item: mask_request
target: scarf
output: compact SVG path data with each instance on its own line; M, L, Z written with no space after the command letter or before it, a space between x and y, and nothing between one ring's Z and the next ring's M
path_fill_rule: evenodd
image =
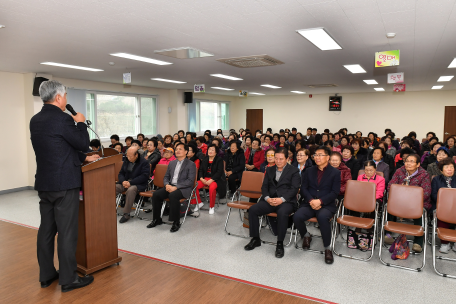
M346 159L344 158L343 157L343 161L346 162L350 160L351 158Z
M403 182L403 185L409 186L412 176L413 177L418 174L418 170L419 172L418 168L414 173L410 175L406 170L406 176Z
M448 177L444 176L447 186L447 188L453 188L451 187L452 177Z

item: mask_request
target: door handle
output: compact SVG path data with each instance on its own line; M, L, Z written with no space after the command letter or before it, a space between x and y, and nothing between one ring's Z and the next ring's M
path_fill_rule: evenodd
M445 135L449 135L451 133L445 132Z

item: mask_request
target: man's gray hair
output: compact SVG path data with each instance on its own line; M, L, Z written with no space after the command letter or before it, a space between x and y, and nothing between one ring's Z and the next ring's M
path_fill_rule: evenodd
M54 80L48 80L50 81L46 81L42 82L39 88L39 92L41 99L45 102L53 101L55 98L57 94L58 94L63 97L65 96L66 90L65 86L59 82Z

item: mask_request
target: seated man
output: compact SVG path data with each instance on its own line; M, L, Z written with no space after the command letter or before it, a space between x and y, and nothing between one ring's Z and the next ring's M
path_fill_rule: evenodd
M186 157L189 149L188 146L182 143L178 143L176 146L175 154L177 158L169 163L163 182L165 187L155 191L152 198L153 212L153 219L147 228L153 228L158 225L162 224L161 212L163 201L168 198L170 207L169 216L169 220L173 222L170 232L177 232L180 227L180 200L184 198L189 198L195 183L196 173L196 164Z
M127 155L125 161L124 161L118 176L118 181L116 185L116 194L126 191L125 205L122 218L118 221L121 223L127 222L130 218L130 212L136 196L140 192L145 191L149 177L150 166L147 160L139 156L138 152L136 147L132 147L127 150Z
M267 167L262 186L262 199L249 209L249 227L251 240L249 244L245 246L245 250L252 250L256 247L261 246L261 241L259 235L259 217L271 213L277 213L278 231L277 244L275 254L276 258L282 258L284 255L283 241L285 237L288 226L289 216L296 208L297 200L297 195L300 185L301 180L298 168L287 163L288 155L288 150L285 148L278 148L275 153L275 166Z
M114 148L114 145L119 142L120 139L118 135L115 134L110 137L111 143L112 144L108 147L113 148Z
M90 152L98 152L100 150L101 144L99 140L98 139L95 139L91 140L89 145L91 150Z
M340 171L329 164L331 150L327 147L321 146L316 149L314 157L316 165L307 169L303 175L301 189L301 202L300 207L293 216L293 220L303 239L303 249L310 249L311 236L307 231L305 222L313 217L317 218L321 233L325 249L325 261L328 265L333 263L333 255L330 247L331 241L331 225L330 220L337 210L336 199L340 191L341 177Z

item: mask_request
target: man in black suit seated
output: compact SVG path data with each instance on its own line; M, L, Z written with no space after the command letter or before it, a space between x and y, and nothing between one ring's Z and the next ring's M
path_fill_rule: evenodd
M288 150L285 148L279 148L275 153L275 166L268 167L266 171L262 187L262 199L256 204L249 208L249 227L251 240L249 244L245 246L245 250L252 250L256 247L261 246L261 241L259 235L259 217L271 213L277 213L278 231L277 243L275 255L278 259L284 257L284 250L283 243L288 226L289 216L296 208L297 200L297 195L301 181L298 168L287 164L288 156Z
M301 194L301 202L300 207L293 216L293 220L303 239L303 249L310 249L311 236L307 231L305 221L313 217L317 218L321 233L325 249L325 261L328 265L333 263L333 258L331 248L331 227L330 220L337 210L336 199L340 191L340 187L341 179L339 170L329 165L331 150L329 147L321 146L316 150L314 157L316 165L307 169L302 177Z
M126 223L130 218L130 212L136 196L140 192L145 191L148 182L150 170L150 166L148 161L139 155L137 147L132 147L127 150L127 154L120 171L118 175L118 181L116 185L116 194L126 191L125 204L122 217L119 221L119 223Z

